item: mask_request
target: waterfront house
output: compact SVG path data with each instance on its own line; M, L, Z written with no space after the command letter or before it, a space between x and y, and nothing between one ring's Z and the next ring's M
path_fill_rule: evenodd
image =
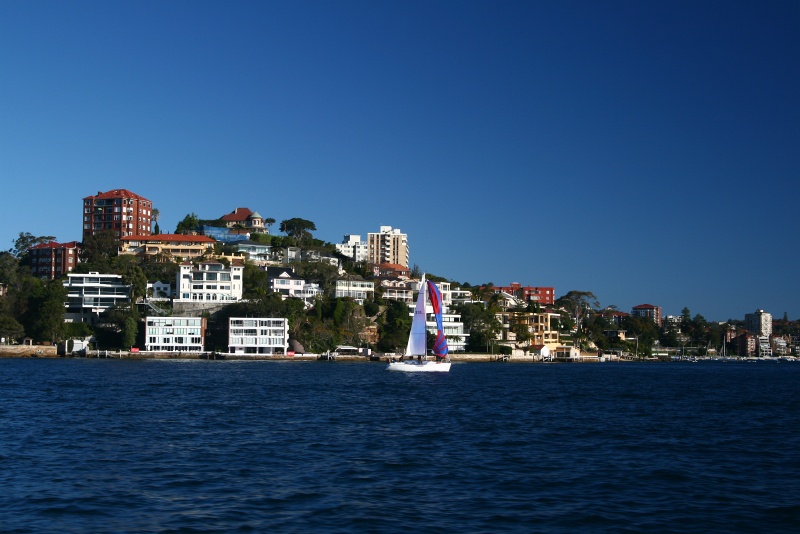
M145 350L151 352L203 352L206 327L206 319L202 317L184 317L180 316L166 317L157 317L147 316L145 323Z
M266 355L287 354L289 346L288 321L286 318L252 318L230 317L229 322L229 334L228 351L233 354L256 355Z

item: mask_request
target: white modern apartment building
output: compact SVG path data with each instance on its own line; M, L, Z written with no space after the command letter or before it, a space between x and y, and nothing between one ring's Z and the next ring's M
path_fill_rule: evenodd
M390 226L381 226L379 233L368 233L368 261L373 264L377 265L385 263L397 264L407 268L409 267L409 256L408 237L398 229L394 229Z
M91 272L87 274L77 274L71 273L67 274L67 278L63 283L67 291L67 298L65 316L65 322L81 322L94 323L98 317L109 309L120 304L129 303L131 299L131 286L124 283L121 275L113 274L102 274L98 272Z
M229 353L236 354L270 355L279 354L287 354L289 345L288 320L284 318L244 318L230 317L229 322Z
M147 316L146 320L145 333L145 350L149 352L203 352L206 325L205 317L157 317Z
M351 258L356 262L364 262L368 260L368 243L361 240L361 235L345 235L342 243L335 245L337 251L342 254Z
M180 265L176 280L177 294L176 302L225 302L241 300L243 291L243 264L238 261L232 262L230 266L214 261L200 263L196 268L192 263L185 262Z
M374 295L374 282L364 280L359 277L357 278L350 278L337 280L335 288L335 298L345 298L349 297L354 299L358 304L363 304L365 300Z
M752 313L745 315L745 328L756 335L768 337L772 335L772 315L760 309Z

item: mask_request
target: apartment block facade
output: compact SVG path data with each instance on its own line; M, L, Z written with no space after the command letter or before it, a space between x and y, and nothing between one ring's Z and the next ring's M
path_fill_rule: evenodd
M29 248L28 252L31 263L31 268L33 275L41 279L56 279L74 270L79 261L80 251L80 243L73 241L71 242L62 244L54 242L42 243Z
M202 352L204 348L204 342L206 327L206 319L202 317L183 317L179 316L169 317L156 317L148 316L146 320L145 333L145 350L155 352Z
M538 304L542 306L552 306L555 302L555 291L553 287L522 286L519 282L514 282L507 286L495 286L493 289L495 293L504 292L523 300L528 303Z
M176 282L177 294L176 302L228 302L241 300L243 291L243 276L244 264L238 261L232 262L230 266L214 261L201 262L196 268L191 262L185 262L180 264Z
M768 337L772 335L772 315L760 309L752 313L745 315L745 328L757 336L764 336Z
M288 320L284 318L250 318L230 317L229 322L229 335L228 352L234 354L271 355L280 354L287 354L289 345Z
M87 274L68 274L64 284L67 291L67 301L65 305L65 322L81 322L94 323L101 315L114 306L130 302L131 298L131 286L124 283L121 275L113 274L103 274L96 272L91 272Z
M409 266L409 256L408 237L398 229L394 229L390 226L381 226L379 232L375 233L369 233L367 242L368 246L368 261L372 264L381 264L388 263L401 265L407 269Z
M632 308L631 315L635 316L648 318L654 321L657 326L662 327L662 309L661 307L648 304L640 304Z
M356 262L366 262L368 259L368 246L367 242L361 240L361 235L345 235L342 243L335 245L336 250L343 255L351 258Z
M373 297L375 288L373 282L364 280L359 277L350 277L346 279L340 279L336 281L335 290L335 298L352 298L359 304L363 304L365 300Z
M110 231L118 238L135 235L147 236L152 234L152 218L153 202L126 189L115 189L107 192L100 192L96 195L84 197L83 202L83 241L99 232Z

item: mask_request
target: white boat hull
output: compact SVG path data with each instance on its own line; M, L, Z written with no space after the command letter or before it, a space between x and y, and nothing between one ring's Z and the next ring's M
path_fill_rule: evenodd
M449 372L451 364L451 362L445 362L425 361L421 362L415 361L404 361L402 362L390 362L388 365L387 370L391 371L408 372Z

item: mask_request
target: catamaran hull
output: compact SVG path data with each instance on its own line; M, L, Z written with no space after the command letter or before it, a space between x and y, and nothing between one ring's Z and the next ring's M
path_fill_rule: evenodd
M451 364L451 362L440 362L428 361L420 363L416 361L411 362L390 362L387 368L388 371L411 372L449 372Z

